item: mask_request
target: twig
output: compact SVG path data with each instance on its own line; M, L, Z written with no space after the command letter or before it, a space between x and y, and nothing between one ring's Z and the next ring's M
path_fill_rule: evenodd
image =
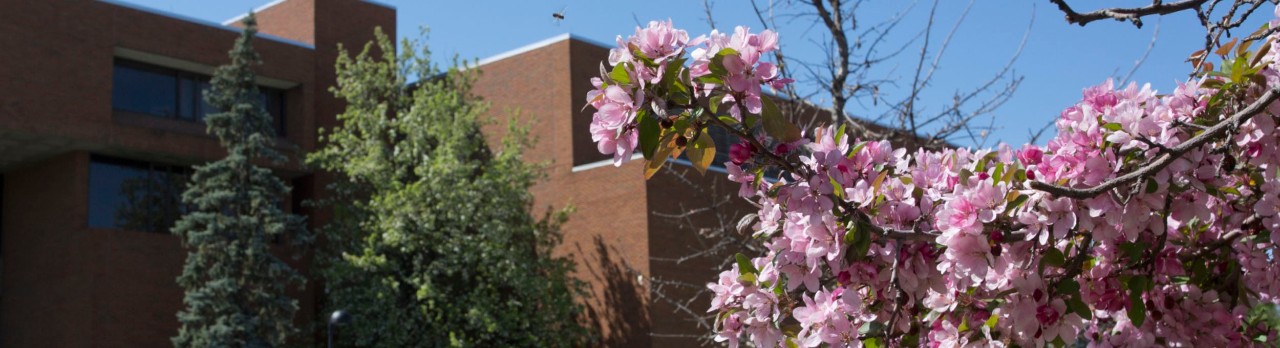
M1152 51L1158 40L1161 26L1161 22L1157 21L1151 40L1140 58L1136 60L1133 66L1119 82L1117 85L1122 86L1126 84L1143 64Z
M885 333L887 338L890 337L890 333L895 330L896 324L901 308L901 303L900 298L902 294L902 290L897 278L902 243L899 241L895 243L896 245L895 251L893 254L894 259L892 265L890 282L893 287L895 293L893 297L894 301L894 308L892 312L888 326Z

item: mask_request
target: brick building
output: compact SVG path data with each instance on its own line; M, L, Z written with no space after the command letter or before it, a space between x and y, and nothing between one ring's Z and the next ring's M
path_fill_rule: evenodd
M187 254L176 237L164 232L176 216L174 186L189 166L221 157L224 153L199 119L206 111L198 97L214 67L228 62L227 53L240 31L236 28L115 2L86 0L48 1L0 0L0 105L0 172L3 176L0 231L0 345L7 347L168 347L179 326L175 314L182 306L182 292L175 282ZM395 9L366 1L292 0L265 7L258 15L263 35L253 44L264 60L258 81L282 132L277 143L293 160L275 170L295 186L289 205L297 212L299 201L315 196L318 181L299 167L296 155L316 148L316 127L331 127L341 106L327 91L337 53L336 44L360 45L372 39L375 25L394 33ZM314 286L296 294L302 305L301 318L313 318L317 300ZM146 202L123 218L120 205L125 202ZM305 259L295 265L305 271L309 266Z
M238 32L235 18L221 25L113 1L75 0L47 1L0 0L0 101L0 347L168 346L179 325L174 314L181 308L182 290L174 283L186 254L176 237L165 232L178 214L174 196L190 166L223 156L215 138L205 134L201 116L206 112L199 96L215 66L222 64ZM720 259L703 257L671 263L703 247L693 226L720 227L722 216L739 216L751 207L739 202L681 221L666 216L704 205L709 195L692 187L728 194L735 191L719 173L681 177L662 174L646 182L639 160L614 169L608 156L599 154L587 131L592 112L583 109L590 79L608 55L608 47L565 34L480 61L481 77L473 91L488 101L494 118L516 117L530 125L538 142L527 160L549 163L548 180L535 187L536 207L575 205L561 251L577 260L579 277L591 283L588 321L602 333L602 345L645 347L694 345L687 335L703 333L674 305L654 299L651 277L700 284L713 280ZM308 215L314 229L326 216L302 208L298 203L321 195L325 174L308 173L298 162L299 156L316 148L317 129L332 127L343 105L326 90L332 85L338 44L357 48L372 39L375 26L395 37L395 8L360 0L279 0L257 10L261 36L254 44L266 64L258 69L265 100L278 121L279 148L290 155L290 163L272 169L292 182L291 210ZM314 282L296 295L303 307L299 320L310 324L322 302ZM697 289L669 289L667 296L689 296ZM493 126L485 130L495 142L504 128ZM707 304L704 298L688 306L701 313ZM821 116L817 110L805 109L805 120ZM310 265L305 257L295 265L306 272Z

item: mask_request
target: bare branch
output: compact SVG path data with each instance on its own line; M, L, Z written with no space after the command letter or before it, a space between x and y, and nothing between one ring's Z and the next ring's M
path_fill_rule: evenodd
M832 96L832 124L845 124L844 108L848 98L844 90L849 73L850 49L847 36L843 26L843 13L840 8L841 0L828 0L833 8L829 12L822 0L811 0L813 6L832 36L837 53L838 58L831 63L831 79L826 87Z
M704 9L705 13L705 18L710 28L717 29L713 19L712 13L713 3L709 0L703 0Z
M1148 6L1132 8L1107 8L1085 13L1076 12L1063 0L1049 0L1054 4L1064 13L1068 23L1084 26L1093 21L1104 19L1114 19L1120 21L1128 21L1140 28L1142 24L1141 17L1153 15L1165 15L1191 9L1197 10L1208 0L1186 0L1167 4L1157 0Z

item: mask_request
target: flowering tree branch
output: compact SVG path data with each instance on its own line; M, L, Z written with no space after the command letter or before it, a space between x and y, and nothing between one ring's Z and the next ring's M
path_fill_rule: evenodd
M853 140L847 127L828 126L802 133L759 88L787 86L774 64L760 59L777 49L777 33L736 28L732 35L713 32L710 37L693 39L667 22L652 22L610 52L611 71L601 73L587 99L596 110L590 129L601 150L622 161L639 148L650 170L683 153L698 171L706 170L716 152L707 128L721 128L741 141L730 146L724 171L758 210L740 221L762 245L763 256L737 255L712 284L715 339L735 346L748 338L757 346L879 345L1018 346L1064 345L1078 339L1113 345L1186 345L1233 346L1280 338L1280 325L1262 326L1256 317L1280 310L1280 278L1269 264L1280 247L1280 146L1280 116L1265 112L1280 100L1280 53L1269 51L1272 37L1260 51L1221 50L1223 68L1183 83L1168 95L1134 84L1117 89L1111 81L1085 90L1082 100L1062 112L1056 136L1045 145L1002 146L994 150L916 149L912 154L885 141ZM1138 168L1119 176L1116 168Z
M1164 152L1158 157L1147 164L1131 172L1109 180L1095 186L1077 188L1060 186L1037 181L1029 181L1029 187L1061 197L1068 197L1078 199L1090 198L1158 172L1177 160L1187 152L1193 149L1198 149L1209 142L1218 139L1229 130L1239 126L1243 122L1262 112L1280 96L1280 89L1273 88L1269 90L1255 101L1229 117L1220 121L1215 125L1206 129L1198 135Z

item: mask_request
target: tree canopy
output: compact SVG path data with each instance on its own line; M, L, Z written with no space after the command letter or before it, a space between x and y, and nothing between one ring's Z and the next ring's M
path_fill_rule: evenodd
M581 282L570 277L574 263L551 252L560 240L559 226L567 217L565 209L534 216L529 187L542 178L541 166L524 163L521 156L529 141L525 130L512 122L500 148L490 149L481 130L487 105L469 92L476 70L441 70L430 63L428 48L406 39L398 55L394 44L379 31L376 39L355 56L342 49L337 64L338 85L330 90L348 106L338 118L342 125L323 134L323 148L309 157L309 163L339 175L327 204L334 210L335 221L323 230L329 246L323 260L329 307L352 312L353 322L343 328L341 341L361 346L572 346L585 344L588 332L575 320L583 310L574 297L584 294Z

